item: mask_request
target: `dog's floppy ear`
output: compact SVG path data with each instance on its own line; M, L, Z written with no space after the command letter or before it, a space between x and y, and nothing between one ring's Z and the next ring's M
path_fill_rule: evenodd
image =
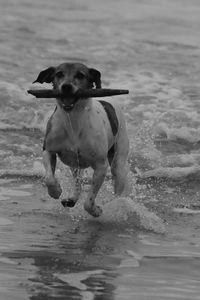
M89 69L90 77L93 84L94 82L97 89L100 88L101 88L101 74L98 70L91 68Z
M53 76L55 72L55 67L50 67L40 72L37 78L33 83L34 83L38 82L42 84L42 83L46 82L47 83L51 83L53 80Z

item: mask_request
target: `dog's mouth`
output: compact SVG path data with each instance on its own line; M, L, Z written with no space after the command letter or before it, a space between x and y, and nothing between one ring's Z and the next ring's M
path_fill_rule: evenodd
M75 102L74 102L70 104L63 102L61 104L62 108L66 111L68 112L72 111L77 101Z
M60 104L63 109L68 112L72 111L74 107L78 100L78 99L79 98L74 95L68 95L68 97L66 97L60 98Z

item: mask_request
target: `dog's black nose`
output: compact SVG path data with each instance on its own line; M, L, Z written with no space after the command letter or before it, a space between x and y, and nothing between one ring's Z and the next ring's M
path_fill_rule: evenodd
M61 90L62 88L62 92L66 95L74 94L73 93L74 89L72 85L73 84L63 84Z

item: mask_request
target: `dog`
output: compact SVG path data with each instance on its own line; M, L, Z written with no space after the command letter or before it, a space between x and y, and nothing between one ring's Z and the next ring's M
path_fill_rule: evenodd
M115 101L102 101L89 98L85 99L77 99L74 95L79 88L84 89L101 88L101 73L97 70L93 68L89 68L81 63L63 63L56 67L50 67L40 72L37 78L33 83L52 83L54 89L68 96L56 99L57 103L56 107L47 124L43 148L43 161L46 173L45 180L49 195L57 200L62 192L61 186L55 177L56 161L58 156L65 165L70 166L74 180L73 194L67 199L61 201L64 206L73 207L79 199L81 192L81 170L90 167L93 169L93 173L92 182L86 199L84 203L84 208L88 213L94 217L99 217L102 212L102 208L95 204L95 199L100 188L106 176L108 167L110 166L114 184L114 190L115 194L120 195L125 191L127 184L129 141L126 128L125 119L119 104Z

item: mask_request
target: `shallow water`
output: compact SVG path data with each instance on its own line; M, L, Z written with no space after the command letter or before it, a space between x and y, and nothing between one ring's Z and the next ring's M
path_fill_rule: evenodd
M0 64L1 75L0 88L0 232L1 236L0 253L0 298L8 300L95 299L134 299L138 300L171 299L199 299L200 289L199 275L200 259L199 183L200 167L200 93L199 89L200 73L199 0L177 0L173 1L161 0L144 1L130 0L88 1L1 0L0 22L1 31ZM131 171L130 180L133 190L129 197L116 199L113 195L111 182L108 177L102 188L97 200L103 207L104 213L99 219L93 219L84 212L82 203L88 188L86 183L81 201L72 210L62 208L60 202L50 199L42 182L43 168L41 162L41 152L46 121L54 109L54 100L36 100L26 93L41 70L49 66L58 64L64 61L78 61L101 70L104 87L130 89L129 96L119 96L118 100L123 101L131 147L129 162ZM71 190L71 180L68 170L59 162L57 174L64 188L64 198ZM85 173L86 180L92 175L90 171Z

